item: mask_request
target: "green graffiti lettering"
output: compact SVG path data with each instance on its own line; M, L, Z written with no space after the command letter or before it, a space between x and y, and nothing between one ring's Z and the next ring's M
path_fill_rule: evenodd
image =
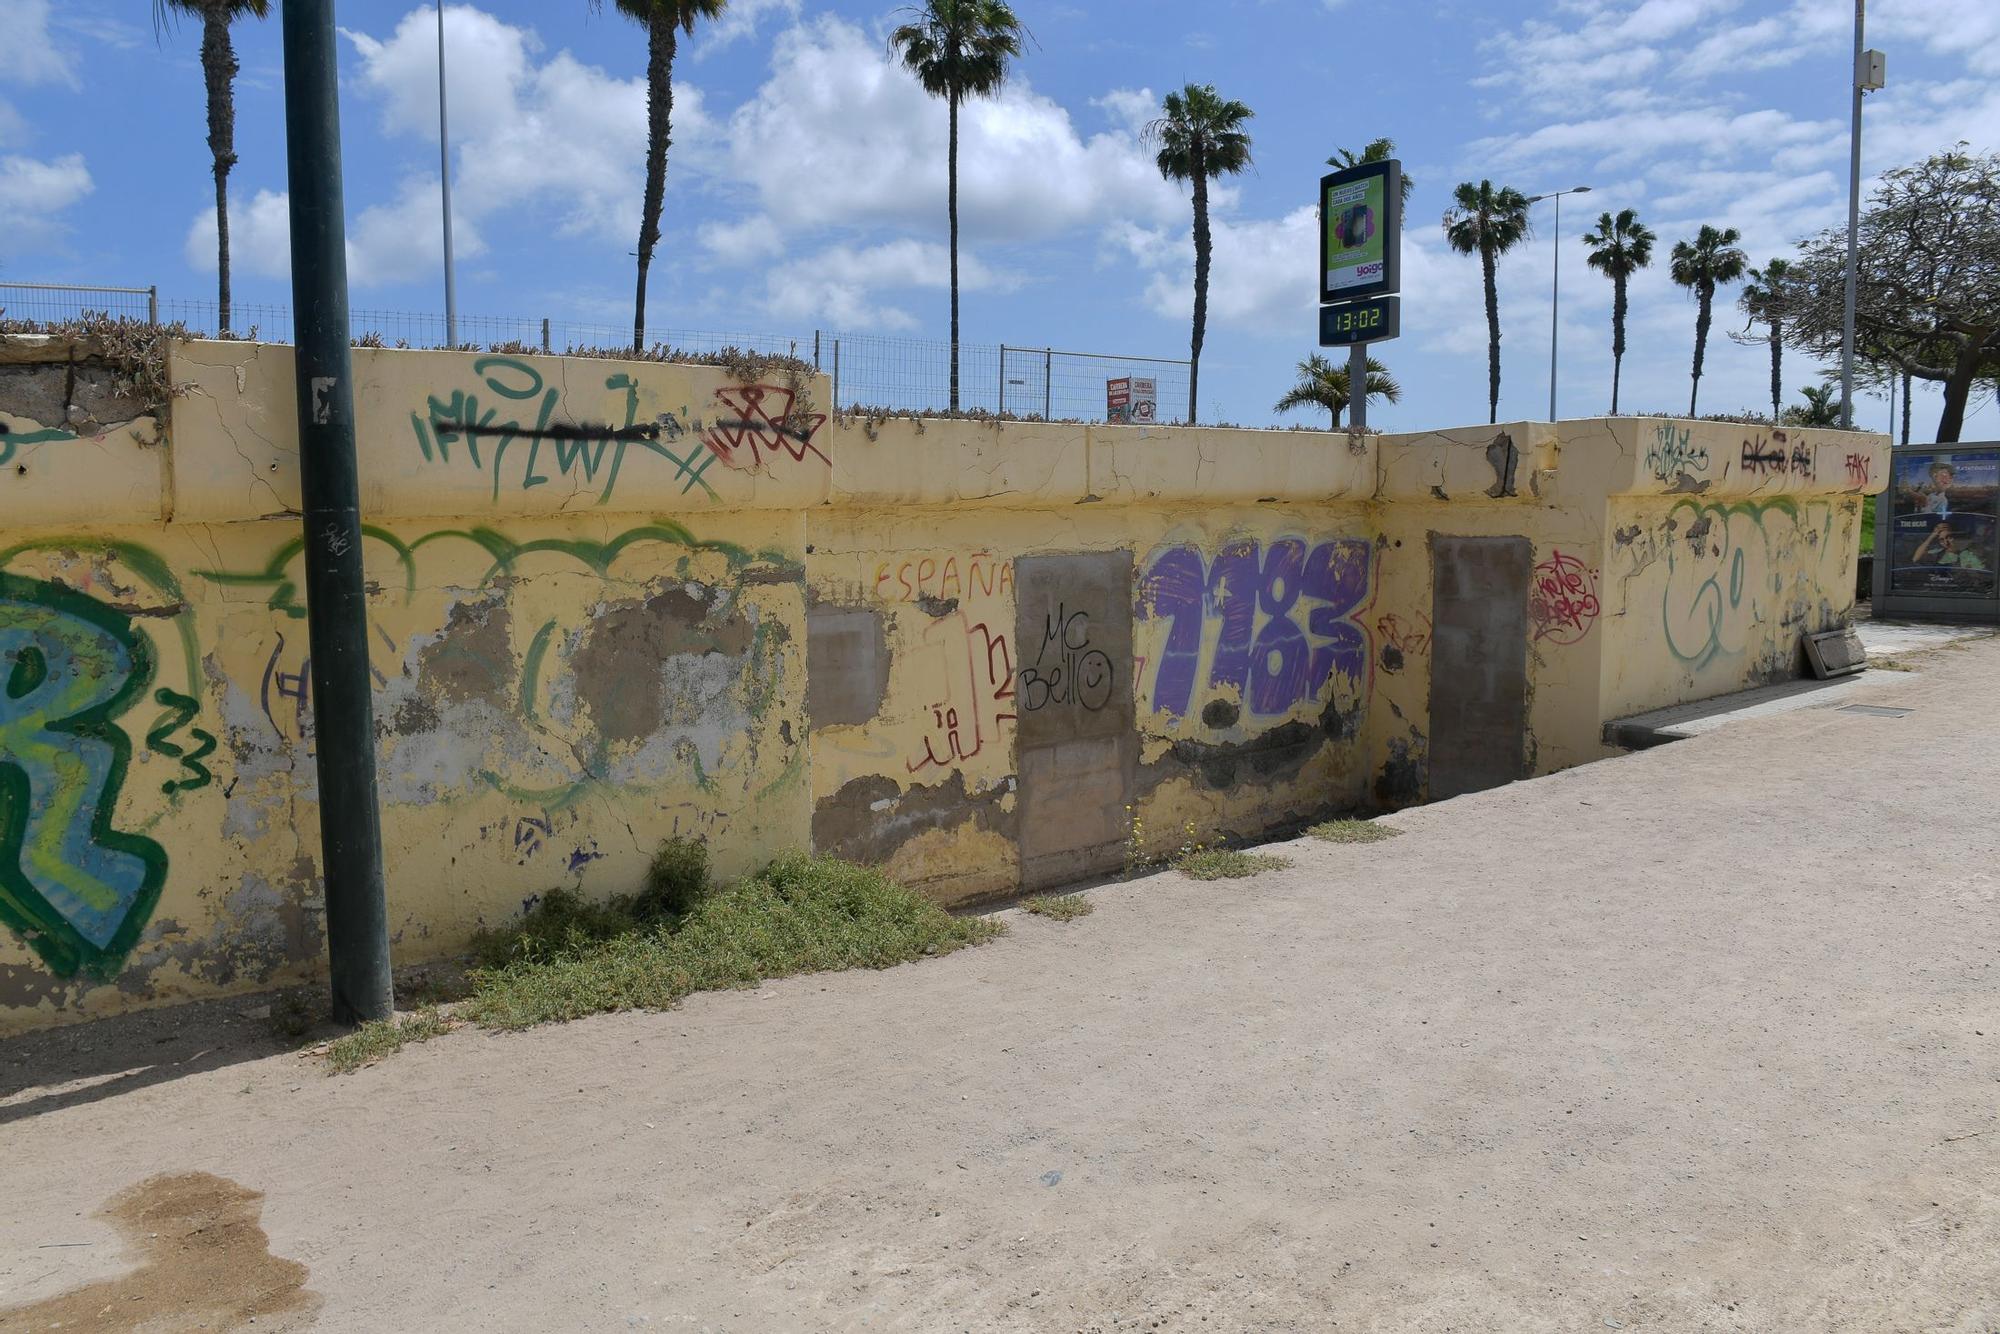
M128 616L58 584L0 573L0 661L5 663L6 690L0 700L0 915L59 976L113 976L149 919L167 873L167 853L153 840L112 827L113 812L126 774L131 744L116 722L142 694L155 671L149 639L133 630Z

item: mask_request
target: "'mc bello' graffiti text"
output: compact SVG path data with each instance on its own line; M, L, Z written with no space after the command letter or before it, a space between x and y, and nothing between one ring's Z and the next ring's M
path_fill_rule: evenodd
M525 491L553 483L581 491L595 488L597 505L611 504L629 452L635 448L670 465L684 497L699 488L706 500L719 499L710 472L712 465L754 472L781 461L830 463L826 452L815 442L826 416L796 411L797 391L779 385L745 384L715 390L715 418L708 422L685 411L658 413L650 422L639 422L640 385L630 373L616 371L603 381L619 422L556 421L565 390L547 384L540 370L525 360L499 355L479 358L471 364L479 386L428 397L425 407L409 416L422 457L427 463L465 466L490 474L493 500L497 503L503 482Z

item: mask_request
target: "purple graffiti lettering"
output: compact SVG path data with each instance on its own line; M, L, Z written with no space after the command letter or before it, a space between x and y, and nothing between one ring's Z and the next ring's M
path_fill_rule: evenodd
M1336 671L1353 683L1361 680L1368 657L1367 631L1354 619L1369 595L1372 547L1359 539L1339 539L1308 548L1304 541L1287 537L1262 548L1255 542L1237 541L1224 546L1206 566L1200 552L1189 546L1170 548L1157 555L1139 587L1138 619L1166 618L1172 622L1153 683L1153 709L1180 718L1191 706L1207 620L1217 621L1208 683L1240 691L1251 714L1278 715L1319 694ZM1308 604L1303 629L1296 613L1300 603Z

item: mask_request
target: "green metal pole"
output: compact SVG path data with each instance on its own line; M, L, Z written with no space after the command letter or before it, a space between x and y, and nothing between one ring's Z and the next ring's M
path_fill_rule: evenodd
M387 1017L393 1008L375 771L374 736L355 446L333 0L284 0L282 13L298 412L312 690L333 1016L343 1024Z

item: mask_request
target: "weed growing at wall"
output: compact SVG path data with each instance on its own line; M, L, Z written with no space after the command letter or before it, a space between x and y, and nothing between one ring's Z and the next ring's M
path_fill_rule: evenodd
M1335 819L1310 828L1307 832L1313 838L1332 843L1355 844L1379 842L1401 835L1403 830L1362 819Z
M329 1044L325 1053L330 1067L334 1073L346 1073L381 1060L409 1045L426 1041L449 1031L454 1025L451 1019L435 1007L429 1007L412 1015L365 1023L353 1032Z
M1221 849L1203 849L1178 856L1172 863L1173 869L1191 879L1203 881L1248 878L1266 871L1284 869L1292 865L1287 859L1273 855Z
M755 985L763 980L803 973L889 966L982 943L1004 932L1001 924L952 916L879 872L830 857L793 853L780 858L755 877L706 894L689 912L647 917L647 895L592 905L567 892L550 893L518 927L480 942L486 966L474 972L463 1016L486 1026L512 1029L622 1009L668 1009L693 992Z
M1022 905L1024 911L1059 922L1068 922L1088 915L1094 911L1094 904L1081 893L1058 895L1042 895L1029 898Z

